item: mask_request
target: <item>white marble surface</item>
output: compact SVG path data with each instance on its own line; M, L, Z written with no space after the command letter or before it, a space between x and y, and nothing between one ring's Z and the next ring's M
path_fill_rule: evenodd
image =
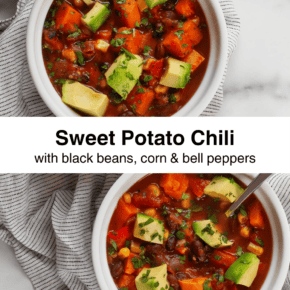
M9 246L0 240L0 290L33 290L33 286L16 259L13 249Z
M290 2L286 0L235 0L235 6L241 18L241 31L237 48L230 61L228 73L224 89L224 104L218 116L290 116L290 35L289 31L290 25Z

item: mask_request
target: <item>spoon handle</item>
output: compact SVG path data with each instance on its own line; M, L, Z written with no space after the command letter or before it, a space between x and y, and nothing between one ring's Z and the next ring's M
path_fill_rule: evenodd
M235 210L239 208L240 206L245 200L250 195L258 188L259 188L264 181L270 176L273 174L271 173L267 173L269 174L259 174L249 185L245 191L230 207L225 213L227 217L231 217L234 214Z

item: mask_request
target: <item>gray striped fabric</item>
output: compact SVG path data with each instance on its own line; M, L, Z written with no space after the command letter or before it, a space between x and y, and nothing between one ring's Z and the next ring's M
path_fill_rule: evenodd
M34 1L35 0L19 0L16 15L10 19L4 21L0 21L0 31L5 31L0 34L0 116L53 116L52 112L49 110L40 97L33 83L28 67L26 55L26 31L29 17ZM236 46L238 37L240 30L240 20L235 11L232 0L219 0L225 16L228 32L229 43L228 44L228 61ZM226 70L225 70L222 81L218 90L210 103L200 116L212 116L216 114L222 105L223 95L223 85L226 75Z
M58 175L24 174L14 175L8 174L0 176L0 238L14 248L16 257L36 289L54 290L71 289L69 290L99 289L92 265L91 252L91 243L93 222L102 200L109 189L119 176L115 174L79 175ZM270 184L279 197L284 207L290 225L290 174L276 174L268 180ZM289 290L289 276L282 290Z

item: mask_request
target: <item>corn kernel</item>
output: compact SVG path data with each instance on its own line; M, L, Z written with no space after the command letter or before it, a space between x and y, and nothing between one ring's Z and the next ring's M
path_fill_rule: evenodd
M169 236L169 232L166 228L164 235L164 241L168 241L167 240Z
M147 188L146 192L147 190L148 194L149 192L151 196L158 197L160 194L160 190L158 186L154 184L150 184Z
M185 199L181 201L182 208L187 209L191 206L191 202L189 198Z
M242 223L242 225L246 223L248 219L248 217L243 215L239 212L238 216L238 220L241 225Z
M129 257L130 253L130 250L128 248L125 247L121 249L120 250L118 253L118 257L121 259L124 259L128 257Z
M249 227L245 226L243 227L242 227L240 231L240 235L245 238L248 238L250 234L250 230Z
M263 254L264 250L262 247L256 245L251 242L250 242L247 248L250 251L257 256L259 256Z
M141 243L134 241L132 241L131 244L131 252L138 254L142 252L140 251L142 251L140 247Z
M131 202L131 195L129 193L125 193L123 196L123 198L125 202L125 203L130 204Z
M145 214L151 217L154 217L156 214L156 210L153 208L148 208L150 209L146 209L144 212Z

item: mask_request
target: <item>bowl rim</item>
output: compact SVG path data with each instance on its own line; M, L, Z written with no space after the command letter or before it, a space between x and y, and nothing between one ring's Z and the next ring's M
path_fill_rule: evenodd
M212 42L211 30L210 33L210 53L209 62L215 58L215 60L210 70L207 68L201 83L196 91L186 104L171 117L190 116L200 116L207 107L214 97L223 79L227 64L227 52L228 40L227 29L224 15L221 7L218 1L212 0L208 1L202 0L198 0L204 11L204 7L210 5L214 12L213 18L217 21L212 25L219 32L219 42L218 51L215 47ZM36 0L33 6L28 22L26 44L27 57L31 76L39 94L43 101L55 116L64 117L81 117L75 112L61 101L60 97L51 83L45 69L42 54L41 44L38 43L39 37L38 38L40 26L36 25L42 18L45 19L47 11L43 12L42 5L47 2L47 7L49 2L50 6L53 0ZM43 26L41 26L41 31L43 30ZM199 98L194 98L195 95Z
M100 257L100 244L102 240L106 239L106 235L101 236L101 231L105 216L108 209L111 206L112 200L118 193L117 202L121 196L119 190L120 188L125 186L126 190L130 188L134 183L143 178L149 174L123 174L114 183L107 193L101 204L94 222L92 237L92 259L95 273L101 289L104 290L112 289L111 285L115 285L108 267L107 258L105 262ZM288 271L290 259L290 247L289 249L290 238L289 227L286 215L278 197L270 185L266 182L264 182L261 187L254 192L264 192L268 200L275 210L275 215L279 220L275 220L281 227L281 233L283 240L282 251L283 255L281 260L276 260L276 264L273 263L273 254L269 271L269 272L260 290L282 289L286 279ZM250 181L254 179L258 174L232 174L240 179L246 179ZM279 263L279 272L274 275L272 272L272 280L268 280L270 271L274 271L278 265ZM134 177L139 177L130 185L126 185L127 182ZM273 253L277 252L274 241L275 237L273 237ZM272 227L274 221L270 220L270 214L267 213ZM111 211L115 211L115 205ZM123 188L121 192L125 192ZM260 199L264 207L263 201ZM111 283L109 287L108 281ZM107 264L104 266L103 262ZM116 285L114 289L117 289Z

